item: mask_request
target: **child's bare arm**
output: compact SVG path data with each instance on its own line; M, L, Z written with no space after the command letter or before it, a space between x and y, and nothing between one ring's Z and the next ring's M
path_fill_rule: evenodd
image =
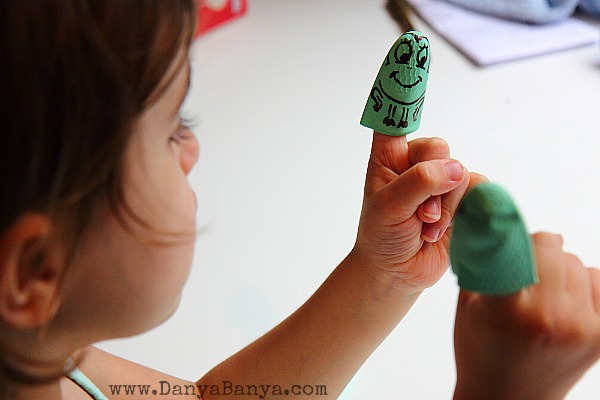
M273 330L215 368L199 380L200 385L218 385L225 380L241 385L279 384L282 394L307 387L313 391L313 397L304 392L302 398L337 398L352 377L368 357L407 313L423 290L437 282L448 267L448 227L455 211L469 184L469 175L458 162L451 160L447 144L440 139L418 139L408 143L405 137L390 137L375 133L366 181L362 214L355 247L311 298L297 311ZM236 399L250 399L254 397L235 396ZM219 399L208 395L204 399ZM272 394L272 398L286 398Z

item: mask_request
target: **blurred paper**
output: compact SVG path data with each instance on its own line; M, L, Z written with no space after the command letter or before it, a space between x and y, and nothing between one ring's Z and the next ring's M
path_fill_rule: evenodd
M600 38L600 30L584 21L572 18L558 23L543 25L532 25L502 19L470 11L460 7L452 5L441 0L407 0L421 18L473 62L480 66L485 66L556 52L597 43Z

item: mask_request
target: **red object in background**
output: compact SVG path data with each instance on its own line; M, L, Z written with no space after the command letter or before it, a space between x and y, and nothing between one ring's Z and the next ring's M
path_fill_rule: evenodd
M247 9L247 0L196 0L198 7L198 24L196 34L197 37L214 28L220 25L244 14Z

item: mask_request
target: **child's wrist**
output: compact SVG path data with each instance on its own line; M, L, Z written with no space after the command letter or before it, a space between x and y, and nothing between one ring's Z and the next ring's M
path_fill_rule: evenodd
M425 289L410 284L401 279L392 272L369 261L369 258L365 256L362 250L357 246L355 246L345 260L355 266L364 277L364 282L369 283L369 285L379 297L389 296L394 297L402 296L411 298L419 296Z

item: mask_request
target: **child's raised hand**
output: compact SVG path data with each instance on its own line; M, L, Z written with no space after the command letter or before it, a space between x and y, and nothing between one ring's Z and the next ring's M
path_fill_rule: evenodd
M457 383L454 399L512 399L542 399L547 400L562 399L585 372L600 356L600 271L593 268L586 268L577 257L562 250L562 237L545 233L533 236L539 279L539 283L510 296L494 297L461 291L458 303L455 330L455 349L457 369Z
M380 281L392 287L420 291L438 281L448 267L449 226L458 205L469 185L469 174L458 161L450 159L450 151L446 142L438 138L423 138L407 142L406 136L394 137L375 133L367 173L362 211L356 244L353 252L359 256L371 275ZM474 180L484 179L477 176Z

